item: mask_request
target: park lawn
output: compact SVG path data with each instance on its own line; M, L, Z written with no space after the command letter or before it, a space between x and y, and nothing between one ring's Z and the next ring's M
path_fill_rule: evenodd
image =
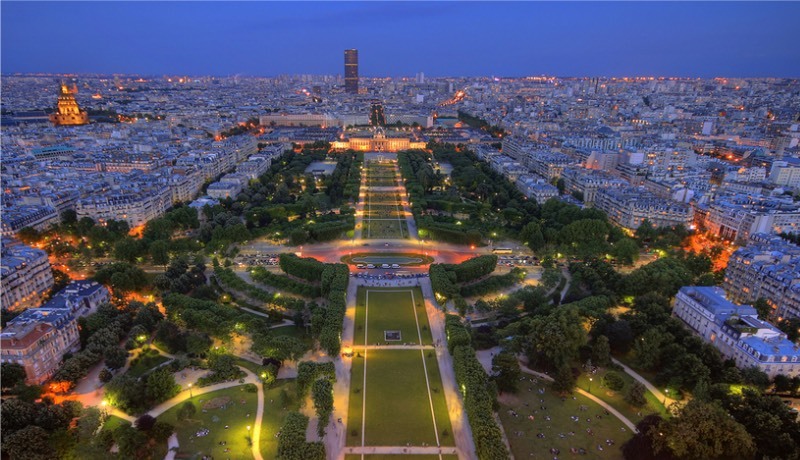
M407 445L420 446L424 443L436 446L436 439L422 360L419 350L398 350L370 350L367 355L366 372L366 406L364 412L366 421L365 426L365 445L386 446L400 446ZM363 382L363 367L361 375L353 375L352 382ZM443 398L443 393L431 395ZM449 429L449 425L439 430ZM436 383L440 386L441 378Z
M289 380L278 380L273 384L271 388L265 390L265 407L260 438L260 450L264 459L273 459L277 457L278 440L276 436L284 422L285 417L289 412L299 410L300 405L296 395L296 381L293 379ZM281 393L285 391L285 395L282 399ZM281 406L281 401L285 402L285 406Z
M648 402L646 406L640 408L630 404L625 401L625 395L628 389L635 379L622 370L616 371L626 383L621 391L614 391L609 389L602 384L602 379L609 370L604 368L598 368L596 374L592 375L591 389L591 393L603 400L616 409L634 423L638 423L643 418L652 413L657 413L663 416L667 414L662 401L657 401L654 396L650 392L646 390L645 395ZM576 386L581 389L588 391L589 387L589 377L585 372L576 379Z
M363 224L362 235L368 239L397 239L406 238L408 235L407 225L404 219L364 219Z
M177 413L182 403L172 407L158 418L175 426L180 446L178 455L184 454L193 457L212 456L216 458L229 458L233 460L252 459L252 450L250 444L248 426L252 427L256 415L257 403L257 393L244 391L245 386L241 385L200 395L190 399L198 410L191 420L177 421ZM203 409L203 405L216 398L231 398L225 408ZM210 430L207 436L196 437L197 431L203 428ZM220 441L227 443L223 446L219 445ZM226 447L229 451L225 452Z
M515 458L554 458L549 449L555 448L560 450L559 458L583 457L571 453L570 448L585 449L588 454L585 458L602 459L622 459L621 447L632 435L631 431L618 419L612 415L606 415L603 408L589 399L576 393L572 396L567 396L563 401L551 387L540 380L536 384L526 379L520 383L518 394L502 394L499 399L500 405L499 415ZM607 445L606 440L614 440L614 446ZM572 421L571 416L580 417L578 422ZM581 411L579 406L585 406L589 410ZM544 438L536 437L539 433L544 434ZM544 394L538 393L541 388L545 390ZM528 419L529 414L533 416L534 420ZM592 429L592 434L588 433L586 429ZM515 410L517 417L510 412Z
M104 424L103 427L104 430L113 431L118 427L122 425L128 425L132 424L128 421L119 417L113 415L109 415Z
M435 350L425 350L423 351L431 392L431 400L434 410L434 414L439 435L439 442L441 446L453 446L455 445L450 422L449 414L443 388L442 382Z
M354 350L354 358L352 358L350 391L348 407L346 446L361 446L361 441L363 405L363 396L362 392L364 379L364 361L363 357L364 349L357 346Z
M345 454L345 460L371 460L441 460L458 460L457 455L443 454L445 455L426 455L420 454L416 455L400 454L369 454L365 455L355 454Z
M151 352L146 355L140 355L140 356L136 363L131 365L127 372L130 375L138 378L157 366L162 364L170 360L170 358L157 354L153 354Z
M360 287L357 296L354 342L357 345L364 345L364 330L365 316L368 321L366 335L367 344L386 343L400 345L406 343L420 344L420 334L424 345L432 345L432 337L425 308L423 295L419 288L401 288L391 289L369 288ZM386 342L384 333L388 330L397 330L401 332L401 340L397 342ZM419 335L417 328L419 322Z

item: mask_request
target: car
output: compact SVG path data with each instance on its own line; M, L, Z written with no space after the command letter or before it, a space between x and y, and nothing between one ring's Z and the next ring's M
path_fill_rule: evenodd
M382 263L381 268L386 269L390 268L390 265L388 264L383 264Z
M375 265L371 264L369 264L365 267L368 269L372 269L376 268Z
M400 265L398 264L393 264L392 263L391 268L395 269L399 269L400 267Z
M363 269L365 268L364 264L357 264L356 267L358 269Z

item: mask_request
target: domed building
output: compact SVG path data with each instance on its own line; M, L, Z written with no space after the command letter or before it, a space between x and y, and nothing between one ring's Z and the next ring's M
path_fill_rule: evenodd
M57 112L49 116L51 122L57 126L83 125L88 123L88 113L80 109L74 96L74 92L69 89L66 84L61 83L60 92L58 97L57 108Z

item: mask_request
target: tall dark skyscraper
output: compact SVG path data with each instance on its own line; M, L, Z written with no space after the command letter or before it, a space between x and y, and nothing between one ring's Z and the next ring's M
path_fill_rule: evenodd
M346 92L354 94L358 93L358 49L350 49L344 51L345 73L345 88Z

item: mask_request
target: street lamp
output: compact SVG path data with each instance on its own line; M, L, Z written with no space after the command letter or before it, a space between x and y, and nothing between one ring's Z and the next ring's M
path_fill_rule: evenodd
M665 393L664 404L666 407L667 398L668 400L669 389L667 389L669 388L665 389Z
M190 394L190 398L194 397L193 396L192 391L192 383L189 383L188 385Z
M589 381L588 390L590 394L591 392L591 384L593 379L591 378L593 377L589 377Z

